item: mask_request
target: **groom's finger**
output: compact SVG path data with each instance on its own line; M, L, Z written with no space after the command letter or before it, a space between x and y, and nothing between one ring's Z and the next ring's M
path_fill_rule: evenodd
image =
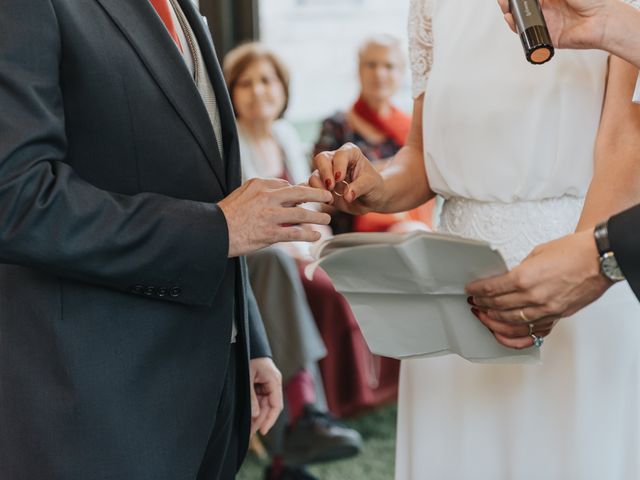
M273 427L283 409L283 400L281 390L277 388L271 390L268 395L264 397L265 408L268 413L261 427L260 431L264 436Z
M318 170L315 170L311 175L308 181L308 185L313 188L325 189L325 186L323 183L322 179Z
M264 401L264 397L261 396L259 399L260 409L260 413L259 417L255 421L255 425L256 431L260 431L264 436L263 427L268 416L269 412L268 404Z
M277 420L282 410L273 406L268 406L268 414L263 423L261 427L260 431L262 435L266 435L271 429Z
M260 425L258 422L260 415L260 408L257 396L255 390L256 386L252 384L250 387L251 412L251 434L254 434L256 432Z

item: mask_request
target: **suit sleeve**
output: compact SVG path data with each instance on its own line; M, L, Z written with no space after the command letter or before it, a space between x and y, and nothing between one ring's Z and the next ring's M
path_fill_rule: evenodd
M611 247L622 270L629 283L636 295L640 300L640 205L637 206L611 218L608 223L608 230Z
M163 300L196 305L211 305L228 264L228 230L223 213L216 205L179 200L155 194L123 195L99 189L80 178L65 161L67 140L59 73L62 52L58 25L52 4L46 0L0 0L0 185L0 262L18 264L43 270L60 276L119 290L141 293L141 286L167 287Z
M248 319L250 350L250 359L266 357L272 357L272 353L269 344L268 339L259 309L249 281L248 270L245 257L242 257L242 268L244 273L245 283L245 293L247 301L248 313Z

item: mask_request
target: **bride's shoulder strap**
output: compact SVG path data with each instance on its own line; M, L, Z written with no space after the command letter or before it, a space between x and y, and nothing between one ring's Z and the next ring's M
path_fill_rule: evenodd
M410 5L408 26L409 44L409 54L412 77L412 94L414 99L417 98L426 91L427 82L433 61L433 38L432 15L435 0L411 0Z

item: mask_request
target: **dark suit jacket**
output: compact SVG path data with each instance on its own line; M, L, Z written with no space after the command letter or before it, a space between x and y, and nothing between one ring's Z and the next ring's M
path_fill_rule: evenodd
M612 249L620 266L636 296L640 299L640 205L611 218L608 223L608 227L609 237Z
M201 18L189 0L180 0L198 39L213 82L220 109L226 158L220 158L210 120L183 60L147 0L0 0L0 478L4 480L195 479L210 435L226 369L234 309L239 329L238 344L249 358L270 355L258 315L248 320L244 261L228 259L228 229L217 202L240 184L239 155L234 117L210 39ZM239 405L248 405L248 360L239 366L247 381L241 383ZM240 437L242 447L247 443L249 413L246 406Z

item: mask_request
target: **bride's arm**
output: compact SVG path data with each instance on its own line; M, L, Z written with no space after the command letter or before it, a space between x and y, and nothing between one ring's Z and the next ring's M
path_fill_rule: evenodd
M425 100L425 94L433 63L434 36L433 31L433 1L410 0L408 28L409 38L409 58L411 67L412 87L412 94L414 101L411 130L405 147L401 149L393 160L383 172L383 177L387 193L384 212L394 212L405 211L416 207L435 196L429 185L428 176L425 168L423 144L423 108Z
M616 56L610 59L608 78L602 117L595 147L594 173L577 230L591 229L598 223L640 202L640 106L631 102L639 70Z
M309 185L316 188L325 188L334 192L343 181L350 185L335 198L334 206L340 210L354 214L361 214L373 211L386 213L406 211L418 206L435 196L429 185L424 163L423 150L422 113L425 95L420 95L414 102L412 125L407 143L396 155L382 172L378 171L355 145L348 144L333 152L322 152L313 159L317 169L309 180Z
M411 0L408 25L409 39L409 53L412 77L412 92L414 103L411 129L406 146L402 148L387 167L380 174L354 145L347 145L336 151L322 153L316 157L315 164L318 169L309 180L310 185L319 188L326 188L333 191L339 183L346 182L350 184L348 188L335 198L334 206L339 209L354 214L366 213L370 211L389 212L405 211L416 207L435 196L430 187L425 169L423 154L423 107L425 99L425 93L432 66L434 41L432 16L433 2L424 0Z
M421 205L436 195L430 188L423 155L423 107L425 95L423 94L414 101L411 130L406 144L387 165L381 172L384 182L385 195L380 211L387 212L400 212L409 210Z

